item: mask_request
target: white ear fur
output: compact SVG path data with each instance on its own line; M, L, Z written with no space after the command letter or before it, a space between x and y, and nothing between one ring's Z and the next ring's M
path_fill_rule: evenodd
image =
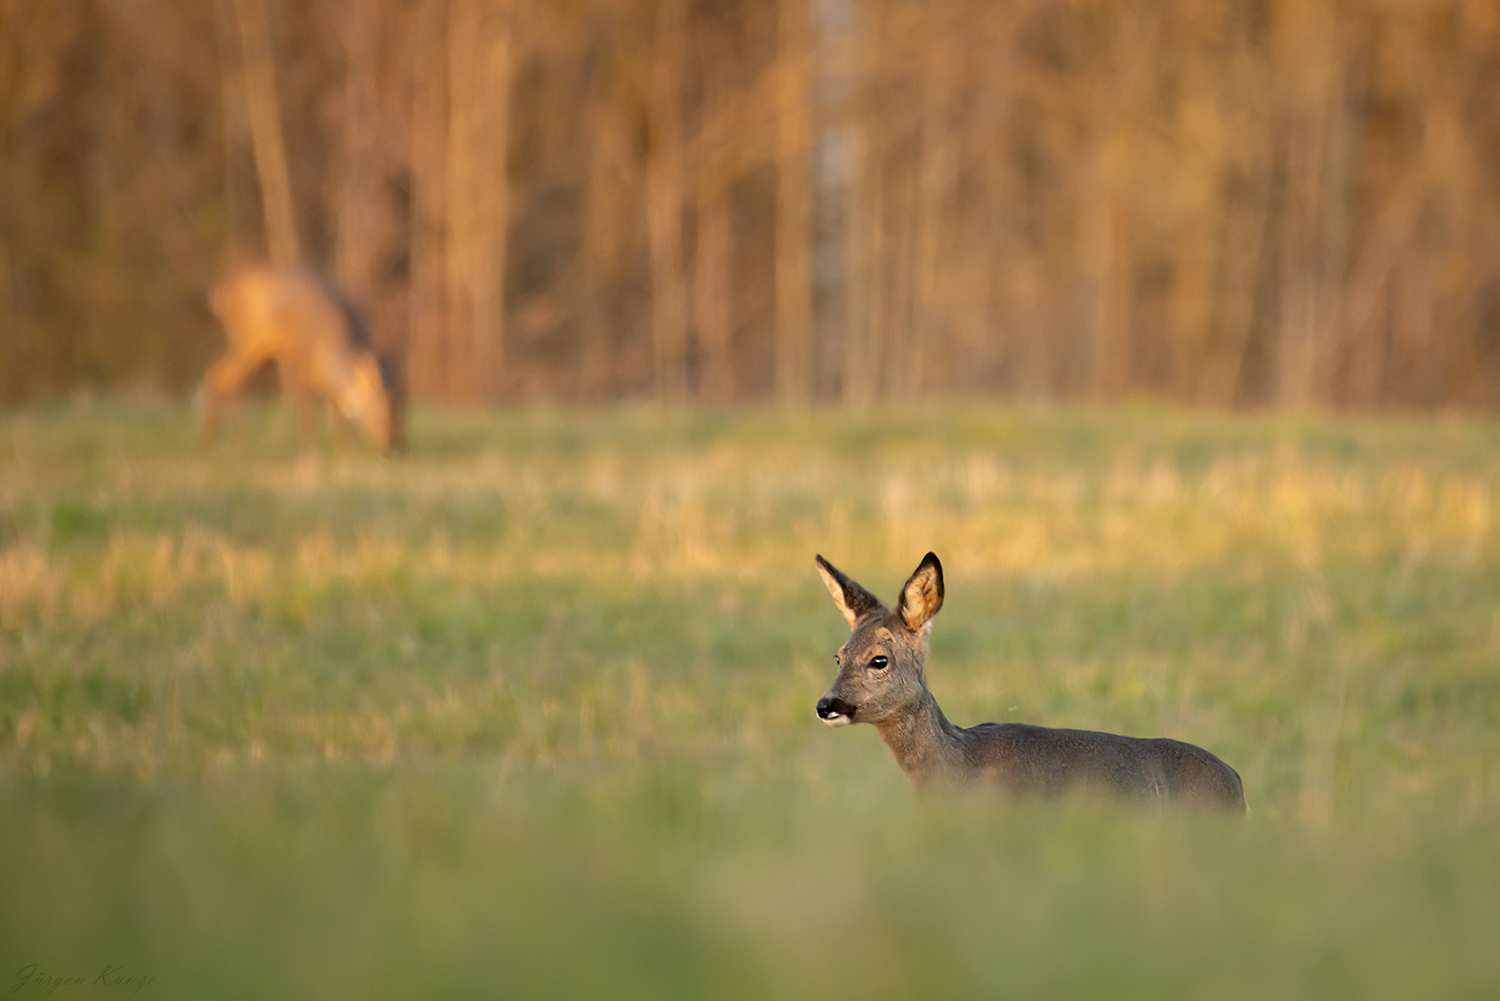
M858 618L858 614L847 602L841 582L820 563L818 566L818 570L837 607L852 628Z
M901 618L908 628L915 632L927 627L942 606L944 595L944 588L941 565L935 554L929 552L903 587L897 610Z
M878 599L867 590L834 567L819 555L816 559L819 572L835 603L852 628L862 615L872 610L882 607Z

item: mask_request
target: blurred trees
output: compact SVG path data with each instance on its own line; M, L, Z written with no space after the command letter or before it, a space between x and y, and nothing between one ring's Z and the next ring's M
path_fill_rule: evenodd
M237 261L297 258L336 275L365 305L378 341L405 347L416 395L441 400L656 398L868 403L925 393L1106 399L1141 392L1210 405L1493 406L1500 380L1500 6L1489 0L713 0L211 0L0 0L0 399L23 399L89 385L189 388L219 347L205 293Z

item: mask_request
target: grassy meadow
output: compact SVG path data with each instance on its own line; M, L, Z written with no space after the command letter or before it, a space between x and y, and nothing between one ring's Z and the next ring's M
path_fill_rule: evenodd
M0 988L19 997L411 998L424 997L1380 999L1496 997L1500 983L1500 425L1491 419L1234 417L1156 409L1026 411L944 407L870 415L652 411L415 412L409 456L391 463L357 448L302 455L283 407L251 407L239 436L200 452L189 407L106 401L0 414ZM1252 813L1245 822L1081 801L1032 803L981 795L918 801L872 727L829 730L812 715L847 629L813 570L818 551L888 600L929 548L944 560L948 599L935 624L928 681L954 722L1019 721L1178 737L1207 746L1241 771Z

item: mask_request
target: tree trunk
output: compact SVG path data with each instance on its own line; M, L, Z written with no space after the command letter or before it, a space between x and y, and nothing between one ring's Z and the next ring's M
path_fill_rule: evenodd
M477 401L489 398L495 390L503 357L503 304L505 231L509 196L507 170L511 65L511 28L509 7L497 10L483 0L449 0L449 111L447 167L446 270L450 344L448 384L461 398Z
M342 38L344 45L344 101L342 159L337 196L337 231L335 237L335 272L342 287L368 309L375 292L374 268L378 244L379 175L375 137L375 100L378 46L377 14L358 0L348 0L345 7Z
M441 400L452 399L448 379L450 350L444 263L445 168L446 78L442 73L447 0L421 0L415 14L413 48L412 143L410 157L412 181L410 239L411 283L408 329L408 371L413 393Z
M812 49L807 0L780 0L778 7L779 56L776 225L775 234L775 388L777 399L785 405L804 406L810 402L813 382L811 341L813 318L811 245L813 241L811 167L813 124Z
M663 0L658 17L655 58L650 76L650 147L647 171L646 210L652 281L652 346L656 396L664 402L679 402L687 399L686 352L687 287L683 267L682 228L683 181L681 126L678 98L684 60L686 5L684 0Z
M265 216L270 258L278 267L298 263L300 253L276 87L274 56L265 0L234 0L243 51L246 101Z

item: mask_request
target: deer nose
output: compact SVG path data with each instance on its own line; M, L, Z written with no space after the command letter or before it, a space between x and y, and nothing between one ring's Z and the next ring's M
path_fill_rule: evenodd
M816 709L818 717L826 722L842 718L851 721L858 709L838 698L825 696L817 702Z

